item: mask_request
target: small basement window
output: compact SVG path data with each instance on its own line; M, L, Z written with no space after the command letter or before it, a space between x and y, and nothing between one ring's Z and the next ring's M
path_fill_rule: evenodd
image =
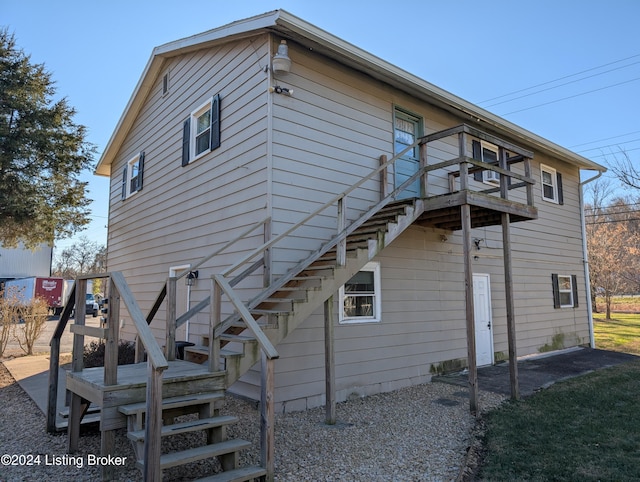
M347 323L379 322L381 318L380 264L377 262L370 262L360 271L341 287L339 293L339 323Z

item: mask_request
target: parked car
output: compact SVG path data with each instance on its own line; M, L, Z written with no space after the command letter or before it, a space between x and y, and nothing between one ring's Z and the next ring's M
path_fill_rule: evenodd
M94 317L98 317L99 306L97 302L93 293L86 293L86 302L85 311L86 315L90 314Z

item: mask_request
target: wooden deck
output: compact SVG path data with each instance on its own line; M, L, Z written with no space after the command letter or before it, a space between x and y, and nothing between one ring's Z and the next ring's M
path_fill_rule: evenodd
M148 372L147 362L129 365L122 365L117 368L117 384L111 385L104 384L104 371L102 367L84 369L80 372L68 372L66 384L68 390L79 395L93 404L101 407L100 426L101 430L111 430L126 427L126 417L117 410L119 406L145 401ZM224 391L225 372L209 372L206 365L201 365L181 360L169 361L169 368L163 372L163 397L175 397L191 393Z
M424 212L416 222L418 225L456 231L462 229L461 212L460 206L467 204L471 207L471 228L495 225L500 225L502 212L510 214L510 222L533 220L538 218L537 208L518 202L506 200L496 196L468 190L463 190L424 199Z

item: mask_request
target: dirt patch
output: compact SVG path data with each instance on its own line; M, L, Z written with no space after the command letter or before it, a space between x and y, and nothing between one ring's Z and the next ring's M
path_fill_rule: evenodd
M486 423L482 418L478 418L471 433L471 441L466 454L464 461L457 478L455 482L472 482L476 480L481 469L486 452L484 442L484 438L486 430Z

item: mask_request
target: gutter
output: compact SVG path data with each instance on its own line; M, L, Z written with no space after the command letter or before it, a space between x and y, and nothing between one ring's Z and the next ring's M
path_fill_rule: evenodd
M598 171L598 174L584 181L579 183L579 198L583 249L583 260L585 280L585 287L587 295L587 310L589 330L590 344L590 348L596 348L595 343L593 324L593 311L590 288L590 280L588 254L586 231L586 225L584 209L584 195L583 191L585 185L600 178L604 171Z

